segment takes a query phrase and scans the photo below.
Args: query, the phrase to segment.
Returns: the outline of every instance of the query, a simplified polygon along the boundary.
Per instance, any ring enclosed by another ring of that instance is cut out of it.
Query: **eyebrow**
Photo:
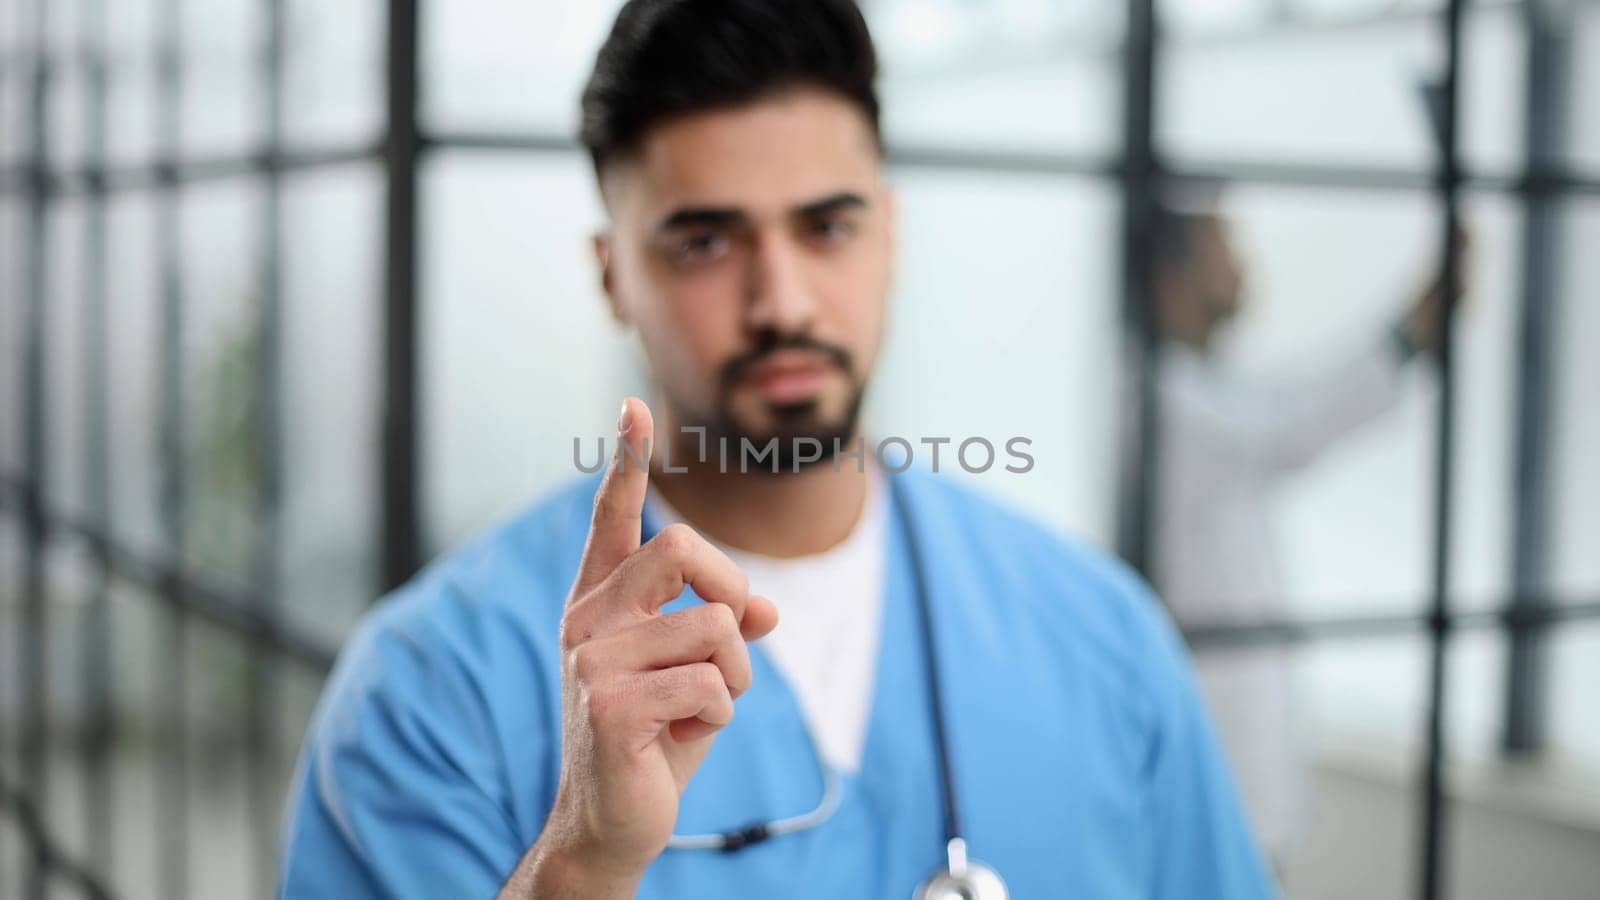
[[[747,217],[743,211],[736,208],[718,207],[686,207],[677,209],[665,218],[655,229],[659,233],[689,227],[726,226],[745,221]]]
[[[858,208],[864,208],[867,204],[866,199],[860,194],[848,191],[843,191],[802,205],[793,211],[793,215],[804,218],[815,218],[841,209]]]
[[[701,227],[724,227],[740,224],[748,220],[748,216],[743,210],[733,207],[685,207],[675,210],[663,219],[656,229],[658,234],[682,228]],[[793,209],[789,215],[798,218],[815,218],[841,209],[866,207],[868,201],[861,194],[850,191],[843,191],[801,205]]]

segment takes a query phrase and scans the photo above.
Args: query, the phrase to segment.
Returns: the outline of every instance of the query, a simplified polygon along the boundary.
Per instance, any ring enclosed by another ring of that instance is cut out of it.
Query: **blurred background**
[[[1395,405],[1274,488],[1268,517],[1282,571],[1281,616],[1184,620],[1197,658],[1275,647],[1286,654],[1310,784],[1299,836],[1280,860],[1291,897],[1600,897],[1600,379],[1600,4],[1583,0],[863,0],[880,49],[889,172],[901,195],[900,257],[890,333],[866,419],[880,433],[1033,437],[1034,472],[971,478],[1050,523],[1148,567],[1160,514],[1160,354],[1140,303],[1151,291],[1151,209],[1190,186],[1226,181],[1220,205],[1247,271],[1245,307],[1220,352],[1233,370],[1266,378],[1320,367],[1385,329],[1441,264],[1448,213],[1458,208],[1472,228],[1467,297],[1442,360],[1411,365]],[[586,241],[602,214],[576,131],[577,95],[616,4],[549,0],[0,0],[0,897],[269,897],[285,790],[305,722],[338,643],[377,596],[434,556],[572,475],[571,436],[605,434],[618,396],[643,384],[632,342],[605,314]],[[1431,128],[1418,85],[1441,88],[1446,128]]]

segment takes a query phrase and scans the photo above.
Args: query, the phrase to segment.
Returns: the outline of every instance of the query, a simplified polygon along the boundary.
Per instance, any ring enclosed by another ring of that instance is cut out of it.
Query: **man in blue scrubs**
[[[345,648],[308,735],[292,798],[282,885],[286,897],[729,898],[905,898],[931,873],[961,861],[954,835],[1019,898],[1255,898],[1272,894],[1171,625],[1139,580],[1097,551],[1059,538],[933,471],[902,471],[861,436],[856,419],[885,325],[893,245],[893,196],[882,181],[874,48],[850,0],[636,0],[622,9],[583,97],[583,131],[611,222],[593,244],[612,315],[637,332],[652,374],[652,404],[627,399],[604,477],[580,480],[431,567],[382,603]]]

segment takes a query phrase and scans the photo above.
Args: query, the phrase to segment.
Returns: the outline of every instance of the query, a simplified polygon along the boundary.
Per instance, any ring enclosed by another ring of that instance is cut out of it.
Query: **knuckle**
[[[664,642],[672,640],[685,631],[693,629],[694,625],[690,609],[670,613],[658,614],[648,625],[655,640]]]
[[[702,662],[692,666],[690,671],[686,677],[691,688],[698,692],[717,693],[727,689],[720,670],[714,665],[708,662]]]
[[[559,646],[564,655],[586,643],[592,636],[592,626],[589,621],[589,617],[585,611],[586,605],[584,599],[579,599],[566,611],[561,620],[558,631]]]
[[[574,617],[569,609],[568,614],[563,616],[558,631],[558,638],[559,646],[563,653],[564,657],[569,657],[572,650],[582,642],[575,637],[580,629],[574,621]]]
[[[606,710],[606,702],[600,692],[592,688],[587,688],[580,689],[577,706],[583,721],[590,731],[594,732],[599,730]]]
[[[670,705],[675,704],[677,700],[683,693],[685,689],[682,683],[679,679],[672,677],[671,673],[662,672],[641,681],[641,693],[653,704]]]
[[[593,680],[600,670],[600,664],[597,653],[591,644],[581,644],[568,651],[567,655],[569,671],[581,681],[587,682]]]
[[[731,696],[741,695],[749,690],[753,681],[753,673],[748,661],[748,657],[743,654],[741,646],[741,652],[730,676],[726,678],[726,684]]]
[[[708,616],[710,626],[716,638],[723,639],[738,634],[739,630],[738,618],[731,606],[724,603],[707,603],[704,615]]]
[[[626,703],[625,693],[617,685],[599,685],[592,687],[585,692],[583,708],[587,723],[593,731],[600,732],[605,731],[610,721],[615,718]]]
[[[671,559],[681,561],[686,559],[692,554],[699,539],[692,527],[682,523],[673,523],[662,530],[654,540],[659,544],[660,552]]]

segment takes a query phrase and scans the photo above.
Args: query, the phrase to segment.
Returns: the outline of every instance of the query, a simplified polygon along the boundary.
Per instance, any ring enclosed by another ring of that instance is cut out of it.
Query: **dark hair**
[[[1219,217],[1223,196],[1228,186],[1224,179],[1213,177],[1190,177],[1180,184],[1165,186],[1155,204],[1148,225],[1151,244],[1151,261],[1158,271],[1170,271],[1181,267],[1192,260],[1195,252],[1196,234],[1201,225]]]
[[[669,118],[698,111],[739,105],[788,88],[807,85],[833,91],[860,107],[881,147],[878,101],[874,84],[877,67],[875,50],[864,19],[853,0],[631,0],[622,7],[599,54],[581,100],[581,136],[598,172],[609,159],[636,148],[645,130]]]
[[[1151,250],[1151,260],[1157,271],[1168,271],[1176,269],[1191,261],[1194,250],[1195,229],[1211,214],[1177,209],[1165,203],[1157,203],[1152,210],[1150,222]]]

